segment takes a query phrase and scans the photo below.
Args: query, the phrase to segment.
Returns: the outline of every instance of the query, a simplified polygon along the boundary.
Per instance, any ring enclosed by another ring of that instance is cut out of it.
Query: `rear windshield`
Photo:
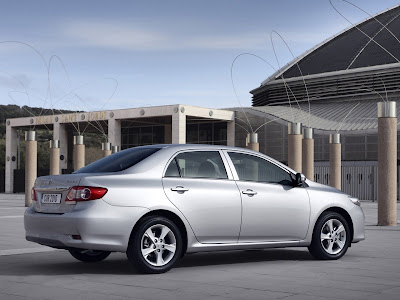
[[[146,147],[138,147],[124,150],[120,152],[115,153],[109,156],[94,162],[74,172],[75,173],[97,173],[116,172],[121,171],[133,166],[148,157],[161,149],[162,148]]]

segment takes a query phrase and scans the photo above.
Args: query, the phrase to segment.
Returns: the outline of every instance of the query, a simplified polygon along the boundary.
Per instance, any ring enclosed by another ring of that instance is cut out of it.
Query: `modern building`
[[[165,143],[200,143],[230,145],[234,146],[234,137],[235,131],[233,111],[181,105],[168,105],[106,111],[86,112],[67,114],[59,114],[33,117],[9,119],[6,122],[6,155],[5,178],[5,192],[14,192],[14,174],[17,167],[17,130],[30,131],[28,130],[46,129],[53,132],[53,140],[60,140],[60,173],[72,169],[73,145],[73,136],[90,132],[102,133],[104,136],[103,141],[123,149],[136,146]],[[99,139],[99,148],[102,143]]]
[[[342,189],[362,199],[376,199],[377,195],[377,117],[377,101],[398,101],[400,95],[400,39],[400,5],[371,17],[323,42],[292,61],[262,82],[260,86],[251,91],[253,95],[253,106],[244,108],[214,109],[181,105],[175,105],[47,116],[7,120],[6,181],[6,192],[13,192],[13,175],[16,168],[15,156],[17,152],[16,129],[48,128],[53,131],[53,138],[60,140],[62,161],[60,169],[71,169],[73,136],[78,134],[77,125],[81,128],[89,126],[88,130],[104,132],[106,140],[122,148],[159,143],[198,143],[217,144],[246,147],[249,133],[257,132],[260,151],[282,162],[288,162],[288,122],[297,122],[314,129],[315,149],[315,180],[329,185],[329,133],[340,133],[342,146]]]

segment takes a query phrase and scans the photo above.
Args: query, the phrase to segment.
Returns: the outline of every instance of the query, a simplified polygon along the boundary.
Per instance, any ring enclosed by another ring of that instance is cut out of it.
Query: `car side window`
[[[223,162],[220,155],[218,151],[194,151],[190,152],[185,152],[178,154],[168,167],[165,176],[168,177],[175,177],[168,174],[176,174],[176,172],[171,171],[175,168],[173,164],[177,165],[181,177],[190,178],[203,178],[224,179],[228,178]]]
[[[245,154],[233,152],[228,152],[237,172],[239,180],[248,181],[253,181],[271,183],[275,183],[285,185],[292,185],[292,179],[289,173],[275,165],[271,163],[266,160],[256,156]]]
[[[165,177],[180,177],[180,174],[178,166],[176,160],[176,158],[174,158],[170,163],[165,173]]]

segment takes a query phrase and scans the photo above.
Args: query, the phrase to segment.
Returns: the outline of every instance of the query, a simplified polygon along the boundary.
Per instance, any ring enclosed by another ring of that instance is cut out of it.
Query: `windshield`
[[[94,162],[74,172],[75,173],[97,173],[116,172],[121,171],[133,166],[148,157],[161,149],[162,148],[146,147],[135,147],[118,152]]]

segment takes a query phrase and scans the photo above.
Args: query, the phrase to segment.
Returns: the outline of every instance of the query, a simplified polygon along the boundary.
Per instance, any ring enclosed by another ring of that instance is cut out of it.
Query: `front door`
[[[292,179],[289,173],[275,164],[261,157],[237,152],[228,152],[238,176],[237,184],[241,193],[243,209],[242,218],[242,223],[239,242],[295,241],[304,239],[308,231],[310,211],[310,206],[308,194],[305,188],[301,187],[294,187],[292,183]]]
[[[219,151],[187,151],[179,153],[170,163],[163,178],[163,182],[164,190],[169,200],[183,213],[193,230],[199,242],[204,243],[237,243],[239,235],[241,218],[241,197],[234,180],[229,179]]]

